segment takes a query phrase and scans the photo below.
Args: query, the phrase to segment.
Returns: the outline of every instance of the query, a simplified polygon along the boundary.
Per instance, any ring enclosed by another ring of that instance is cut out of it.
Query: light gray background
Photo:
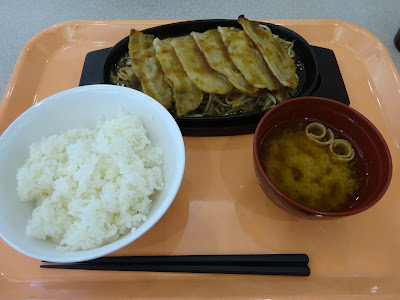
[[[347,21],[362,27],[368,30],[378,37],[387,48],[398,70],[400,70],[400,53],[395,47],[393,41],[395,35],[400,26],[400,0],[302,0],[275,0],[271,1],[265,0],[187,0],[165,1],[157,0],[107,1],[47,0],[26,1],[14,0],[9,1],[0,0],[0,64],[2,72],[0,79],[0,96],[4,95],[5,90],[19,55],[25,44],[36,34],[47,27],[61,22],[73,20],[106,20],[121,19],[125,20],[146,19],[198,19],[221,18],[233,19],[243,14],[250,19],[326,19]]]

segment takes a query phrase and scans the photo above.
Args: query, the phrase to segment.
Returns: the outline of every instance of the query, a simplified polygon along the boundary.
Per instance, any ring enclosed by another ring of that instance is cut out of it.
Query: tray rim
[[[29,47],[36,42],[36,40],[50,32],[57,30],[66,26],[85,25],[91,25],[98,24],[96,25],[121,24],[130,24],[133,22],[142,22],[142,24],[151,26],[155,22],[166,22],[159,24],[164,24],[183,21],[187,20],[108,20],[101,21],[93,20],[84,20],[82,21],[70,21],[59,23],[45,29],[37,34],[29,40],[22,50],[17,60],[16,64],[6,88],[4,95],[0,104],[0,116],[6,107],[7,100],[12,95],[15,82],[18,73],[22,67],[23,63],[22,59],[25,53],[29,51]],[[377,37],[365,29],[349,22],[332,20],[259,20],[265,22],[284,22],[276,24],[282,25],[289,21],[291,27],[299,24],[303,25],[309,22],[313,23],[318,22],[328,23],[331,25],[343,25],[343,26],[355,28],[365,33],[381,48],[380,50],[385,52],[383,53],[389,60],[389,65],[397,82],[398,86],[400,86],[399,81],[399,74],[386,47],[380,41]],[[0,287],[2,287],[7,280],[4,276],[0,276]],[[29,285],[31,282],[13,282],[16,286],[23,285]],[[8,284],[9,288],[13,284]],[[391,295],[394,293],[390,293],[386,295]],[[39,284],[45,282],[38,282]],[[30,287],[33,291],[33,287]],[[346,296],[352,296],[351,294]]]

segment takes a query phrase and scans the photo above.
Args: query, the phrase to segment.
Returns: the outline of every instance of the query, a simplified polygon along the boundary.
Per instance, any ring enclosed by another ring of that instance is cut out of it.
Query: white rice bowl
[[[115,118],[99,121],[95,129],[85,128],[71,129],[63,133],[51,135],[29,146],[29,157],[25,165],[17,171],[17,190],[19,198],[23,201],[36,201],[36,206],[28,223],[26,232],[28,236],[45,240],[48,238],[56,243],[60,244],[59,249],[66,250],[81,250],[92,249],[117,240],[120,236],[134,230],[146,220],[151,208],[151,197],[156,190],[161,191],[163,186],[162,169],[162,147],[152,145],[147,137],[146,131],[141,120],[137,117],[122,111]]]
[[[177,124],[167,110],[149,96],[128,88],[106,85],[93,85],[68,90],[49,97],[28,110],[12,123],[0,138],[0,237],[15,249],[29,256],[42,260],[58,262],[72,262],[92,259],[106,255],[119,249],[134,241],[154,225],[166,211],[174,199],[182,180],[185,158],[183,139]]]

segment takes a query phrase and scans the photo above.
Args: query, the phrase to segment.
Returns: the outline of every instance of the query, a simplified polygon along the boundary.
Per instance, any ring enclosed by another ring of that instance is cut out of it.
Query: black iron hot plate
[[[297,90],[295,97],[306,96],[315,96],[329,98],[340,102],[349,105],[350,103],[335,55],[332,50],[309,45],[303,38],[296,33],[284,27],[267,23],[261,23],[268,25],[272,32],[288,40],[295,40],[296,61],[302,63],[303,67],[297,73],[300,79],[300,86]],[[219,117],[174,117],[184,136],[214,136],[248,134],[254,133],[256,126],[266,111],[250,113]],[[128,36],[111,48],[94,51],[87,54],[84,64],[79,86],[102,83],[109,84],[109,76],[111,68],[122,56],[126,55],[128,46]],[[142,32],[162,38],[185,35],[193,31],[202,32],[220,26],[231,26],[241,28],[236,20],[200,20],[169,24],[148,29]]]

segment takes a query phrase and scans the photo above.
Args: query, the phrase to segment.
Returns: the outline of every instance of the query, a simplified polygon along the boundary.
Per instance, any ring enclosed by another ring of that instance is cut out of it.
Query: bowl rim
[[[301,211],[309,215],[312,215],[318,217],[343,217],[358,214],[374,206],[383,196],[386,192],[391,182],[393,165],[392,164],[392,160],[389,148],[384,138],[375,125],[359,112],[353,108],[337,101],[328,98],[309,96],[303,96],[305,97],[292,98],[278,104],[269,110],[263,117],[258,124],[253,139],[253,156],[257,167],[263,180],[266,181],[272,190],[292,206]],[[347,211],[337,211],[330,212],[313,209],[303,205],[291,199],[280,191],[271,181],[266,174],[262,166],[258,153],[259,143],[256,143],[262,138],[260,135],[261,129],[266,119],[277,110],[284,106],[290,105],[293,101],[323,101],[331,105],[341,107],[341,109],[362,119],[369,127],[369,131],[372,131],[379,139],[385,151],[379,155],[386,158],[389,167],[386,169],[387,179],[381,190],[374,200],[363,206]]]
[[[165,117],[167,121],[175,131],[173,135],[177,139],[173,141],[177,148],[178,157],[176,165],[174,169],[174,178],[170,189],[166,194],[165,199],[156,212],[136,229],[133,236],[131,231],[120,237],[115,241],[92,249],[68,251],[64,252],[70,254],[64,257],[52,255],[38,255],[30,252],[29,248],[21,247],[20,243],[15,243],[9,239],[6,233],[0,227],[0,238],[17,251],[23,254],[33,258],[45,261],[64,263],[68,263],[84,261],[93,259],[110,254],[122,248],[127,246],[142,236],[156,224],[168,210],[175,198],[180,188],[184,173],[186,159],[184,142],[182,134],[175,120],[172,116],[159,102],[147,95],[139,91],[119,86],[100,84],[90,85],[70,88],[51,95],[30,107],[17,117],[6,129],[0,137],[0,147],[5,138],[12,135],[13,128],[17,127],[33,113],[48,103],[56,101],[61,101],[64,96],[92,90],[98,92],[102,90],[113,91],[125,94],[130,94],[135,97],[141,102],[148,101],[149,105],[154,108],[157,113]],[[58,245],[54,242],[54,249]],[[28,241],[31,238],[26,235]],[[61,254],[63,250],[59,250]]]

